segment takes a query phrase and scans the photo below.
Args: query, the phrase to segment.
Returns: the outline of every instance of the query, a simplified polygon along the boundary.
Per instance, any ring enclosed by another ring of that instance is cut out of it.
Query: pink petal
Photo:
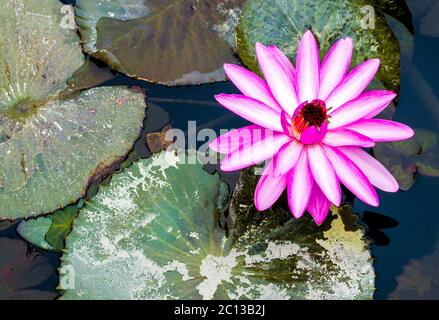
[[[279,60],[272,52],[272,51],[260,43],[256,43],[256,54],[261,69],[273,95],[284,110],[286,112],[291,115],[298,104],[296,90],[295,92],[294,82],[291,76],[290,70],[285,69],[284,65]]]
[[[410,138],[414,135],[414,131],[409,127],[403,124],[389,120],[377,119],[363,119],[365,120],[360,120],[346,127],[348,129],[355,131],[372,139],[377,142],[395,141],[404,140]]]
[[[320,77],[320,61],[318,47],[317,43],[311,31],[308,30],[302,37],[298,50],[296,62],[297,74],[297,90],[299,101],[299,103],[316,99],[318,94]]]
[[[323,149],[320,145],[316,144],[307,147],[307,152],[309,160],[310,169],[316,182],[321,189],[325,195],[334,205],[339,206],[341,201],[341,191],[339,182],[331,163],[325,154]]]
[[[336,42],[332,47],[325,58],[321,67],[320,82],[318,98],[324,101],[334,89],[343,79],[349,69],[353,48],[352,38],[347,37]]]
[[[399,188],[398,183],[388,170],[378,161],[362,149],[353,147],[343,147],[338,149],[349,158],[357,165],[366,176],[371,183],[376,187],[384,191],[389,192],[397,192]]]
[[[338,128],[352,123],[364,118],[373,113],[380,112],[387,107],[396,96],[396,94],[390,91],[377,90],[363,93],[359,97],[344,104],[334,111],[330,113],[330,123],[328,127],[330,129]]]
[[[228,77],[235,85],[244,95],[254,99],[262,102],[277,112],[283,111],[273,96],[266,82],[254,73],[240,66],[232,64],[224,64],[224,69]]]
[[[343,128],[339,128],[337,129],[331,130],[327,132],[322,142],[327,145],[335,147],[344,146],[356,146],[368,148],[369,147],[373,147],[376,143],[371,139],[354,131]]]
[[[255,125],[250,125],[238,129],[234,129],[220,136],[211,142],[209,143],[209,147],[215,151],[221,153],[228,154],[239,147],[240,145],[244,145],[255,142],[261,139],[266,134],[274,134],[271,130]]]
[[[330,160],[337,175],[343,184],[362,201],[372,206],[378,206],[379,202],[378,196],[375,190],[367,178],[359,168],[342,153],[331,147],[325,146],[324,148],[327,155]]]
[[[245,119],[256,124],[268,129],[271,129],[275,131],[284,132],[280,120],[280,114],[268,107],[263,103],[259,101],[242,95],[228,94],[220,94],[215,96],[215,99],[222,105],[226,108]]]
[[[233,171],[242,169],[252,165],[258,164],[274,156],[285,143],[289,142],[291,138],[283,134],[275,133],[275,135],[267,136],[256,142],[246,145],[242,145],[237,149],[236,149],[226,156],[221,162],[221,171]]]
[[[380,59],[372,59],[366,61],[359,65],[349,73],[346,77],[332,92],[326,100],[326,106],[336,109],[347,102],[358,97],[370,83],[374,77],[380,65]]]
[[[300,218],[303,214],[308,204],[314,182],[313,176],[310,171],[306,152],[302,152],[300,157],[296,165],[293,169],[288,176],[287,183],[287,187],[288,201],[290,209],[293,214],[296,218]]]
[[[286,144],[280,148],[279,152],[275,155],[273,160],[274,164],[274,175],[276,176],[283,175],[289,172],[295,165],[301,154],[303,149],[303,145],[296,140],[294,138],[291,142]]]
[[[289,59],[279,48],[274,45],[270,45],[268,48],[277,58],[279,62],[283,65],[284,69],[288,71],[290,76],[293,80],[294,85],[296,81],[296,70],[295,70],[293,65]]]
[[[254,200],[257,210],[261,211],[265,210],[269,208],[276,202],[283,192],[286,187],[287,183],[287,179],[286,175],[280,176],[275,178],[273,175],[273,162],[271,161],[264,170],[263,174],[258,183],[255,191]]]
[[[321,225],[324,221],[328,214],[330,207],[330,202],[325,196],[317,184],[314,184],[312,194],[311,194],[307,208],[308,212],[310,213],[317,225]]]

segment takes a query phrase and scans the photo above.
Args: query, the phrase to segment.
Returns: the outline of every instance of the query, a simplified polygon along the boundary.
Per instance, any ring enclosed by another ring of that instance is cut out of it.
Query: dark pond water
[[[439,273],[435,262],[439,262],[439,206],[437,202],[439,194],[439,178],[418,176],[414,185],[409,191],[392,194],[380,192],[380,208],[369,207],[356,200],[354,208],[369,226],[369,234],[373,240],[372,251],[375,258],[376,282],[376,299],[386,299],[390,297],[418,298],[420,297],[439,298]],[[156,105],[167,112],[173,128],[188,129],[188,121],[196,121],[197,129],[212,128],[219,134],[219,130],[240,127],[248,123],[215,104],[213,95],[221,92],[230,93],[238,92],[229,82],[187,87],[167,87],[134,80],[122,75],[118,75],[104,85],[138,85],[144,88],[148,97],[147,101],[151,107],[148,112],[150,118],[156,117],[160,126],[151,130],[159,130],[161,125],[166,121],[166,115],[157,112]],[[420,18],[414,18],[415,35],[413,64],[427,83],[423,84],[412,81],[412,75],[402,67],[401,88],[401,95],[395,119],[416,128],[428,129],[439,133],[439,99],[439,64],[436,59],[439,48],[439,39],[418,34]],[[55,271],[52,276],[37,288],[54,291],[58,280]],[[14,227],[0,231],[0,237],[19,239]],[[435,96],[427,99],[418,93],[426,87],[414,88],[421,85],[430,87]],[[55,268],[58,264],[59,254],[43,253],[49,258]],[[401,286],[414,284],[414,289],[398,293]],[[412,266],[409,276],[402,274],[407,264]],[[417,285],[425,282],[425,286]]]

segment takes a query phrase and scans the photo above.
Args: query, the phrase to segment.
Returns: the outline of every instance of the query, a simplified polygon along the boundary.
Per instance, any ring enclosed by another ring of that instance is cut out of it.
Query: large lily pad
[[[25,0],[1,1],[0,23],[2,30],[0,37],[0,204],[0,218],[13,218],[33,216],[45,212],[53,211],[75,201],[83,195],[90,180],[105,174],[112,165],[127,153],[140,132],[145,106],[143,93],[121,88],[96,88],[69,99],[59,101],[58,96],[66,87],[66,83],[83,63],[84,59],[76,32],[64,27],[61,21],[61,3],[51,0],[37,1]]]
[[[4,238],[0,238],[0,300],[9,300],[14,299],[25,300],[29,299],[36,300],[54,299],[57,294],[53,291],[45,291],[37,288],[52,275],[55,271],[49,260],[45,257],[36,252],[29,252],[26,243],[23,241]]]
[[[274,44],[284,51],[290,59],[295,59],[300,38],[307,29],[311,28],[319,42],[321,58],[329,51],[331,45],[337,40],[346,36],[354,38],[355,49],[351,66],[356,65],[369,58],[380,58],[383,64],[377,76],[387,88],[398,91],[400,82],[400,49],[399,44],[386,22],[385,18],[379,9],[385,1],[380,1],[380,6],[376,5],[377,0],[341,0],[337,1],[327,0],[318,1],[306,0],[275,0],[271,1],[257,0],[248,0],[243,9],[237,30],[238,53],[245,64],[253,70],[258,71],[258,67],[255,56],[255,43]],[[375,6],[375,29],[366,28],[368,20],[366,16],[368,12],[361,9],[368,4]]]
[[[25,216],[32,216],[51,211],[75,201],[83,196],[90,181],[106,174],[114,163],[122,160],[139,134],[144,114],[144,95],[122,87],[108,88],[91,89],[74,98],[62,101],[52,101],[40,106],[37,113],[23,122],[10,117],[2,117],[2,127],[5,140],[0,145],[0,200],[2,204],[0,216],[4,218],[15,218]]]
[[[218,0],[208,1],[188,0],[184,1],[178,0],[102,0],[96,1],[78,0],[76,7],[77,21],[86,52],[102,60],[114,69],[136,78],[172,85],[197,84],[225,80],[225,75],[221,66],[226,62],[237,62],[234,56],[235,36],[235,28],[244,0]]]
[[[371,299],[374,289],[374,273],[371,264],[371,257],[358,224],[349,222],[350,213],[336,213],[336,218],[326,223],[326,230],[316,226],[309,218],[298,221],[290,219],[285,211],[265,212],[261,222],[248,226],[228,237],[220,225],[220,212],[225,202],[226,188],[217,175],[210,175],[203,171],[200,165],[178,163],[178,157],[173,153],[165,152],[136,163],[113,178],[109,186],[102,187],[96,197],[87,202],[74,222],[73,232],[67,237],[66,253],[62,257],[60,287],[64,299],[268,299],[345,298]],[[240,210],[251,207],[247,202],[241,203],[235,199],[248,200],[241,192],[246,189],[238,186],[231,210],[235,219],[241,219]]]

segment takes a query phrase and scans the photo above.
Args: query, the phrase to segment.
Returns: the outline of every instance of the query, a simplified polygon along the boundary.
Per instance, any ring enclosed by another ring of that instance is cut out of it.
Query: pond
[[[439,260],[439,207],[434,199],[439,193],[439,179],[418,174],[414,183],[408,190],[395,193],[378,192],[380,200],[379,208],[371,207],[355,198],[352,210],[360,216],[362,223],[367,226],[367,235],[371,242],[371,252],[374,258],[373,266],[376,274],[374,299],[439,299],[439,272],[436,267]],[[147,107],[145,125],[141,138],[136,142],[134,152],[138,158],[148,158],[152,155],[146,148],[145,142],[147,133],[159,131],[169,123],[173,128],[182,130],[187,136],[191,120],[195,122],[197,131],[210,127],[219,135],[221,129],[239,128],[251,123],[233,114],[218,104],[212,96],[221,93],[240,93],[230,81],[190,86],[170,87],[141,80],[137,80],[113,70],[111,78],[99,86],[106,87],[123,85],[143,87],[145,93]],[[428,14],[430,19],[435,6],[436,21],[439,21],[439,9],[429,0],[422,0],[429,9],[412,8],[414,30],[412,59],[402,59],[400,94],[394,120],[406,124],[411,127],[425,129],[439,134],[439,90],[437,52],[439,52],[439,22],[428,32],[422,27]],[[39,265],[32,267],[23,266],[23,278],[35,273],[50,273],[50,276],[42,276],[43,281],[32,286],[32,290],[46,292],[45,296],[29,292],[25,298],[54,298],[59,294],[56,290],[59,280],[60,254],[36,248],[24,241],[16,231],[19,220],[10,225],[0,221],[0,239],[15,240],[2,244],[16,251],[16,255],[10,254],[7,259],[18,259],[23,255],[37,255],[49,260],[48,266],[38,272]],[[222,180],[233,187],[238,178],[238,174],[221,174]],[[13,265],[12,261],[4,261],[0,258],[0,265]],[[93,62],[105,69],[105,64],[93,58]],[[2,296],[0,284],[0,298],[15,298],[14,294]],[[434,160],[439,163],[439,154],[433,154]],[[199,141],[197,147],[206,142]],[[24,279],[22,283],[31,283]],[[24,259],[23,264],[29,261]]]

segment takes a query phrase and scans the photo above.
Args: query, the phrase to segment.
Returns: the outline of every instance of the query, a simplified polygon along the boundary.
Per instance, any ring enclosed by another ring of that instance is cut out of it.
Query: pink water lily
[[[220,164],[223,171],[234,171],[270,160],[257,185],[254,198],[256,208],[261,211],[270,208],[286,189],[291,212],[297,218],[301,217],[307,209],[319,226],[326,219],[331,203],[338,207],[342,201],[340,182],[361,200],[372,206],[378,206],[379,202],[375,187],[388,192],[396,192],[399,188],[397,182],[384,166],[362,148],[374,147],[375,142],[404,140],[413,136],[413,130],[405,125],[392,121],[373,118],[391,103],[396,96],[394,92],[383,90],[364,91],[373,79],[380,66],[380,59],[367,60],[349,71],[353,48],[352,39],[344,38],[335,43],[323,61],[320,61],[317,43],[311,31],[307,31],[300,41],[295,68],[286,56],[275,46],[266,46],[256,43],[256,55],[265,80],[238,65],[225,64],[224,68],[229,78],[244,95],[222,94],[215,96],[216,100],[226,108],[254,124],[230,132],[217,138],[209,146],[216,151],[227,154]]]

